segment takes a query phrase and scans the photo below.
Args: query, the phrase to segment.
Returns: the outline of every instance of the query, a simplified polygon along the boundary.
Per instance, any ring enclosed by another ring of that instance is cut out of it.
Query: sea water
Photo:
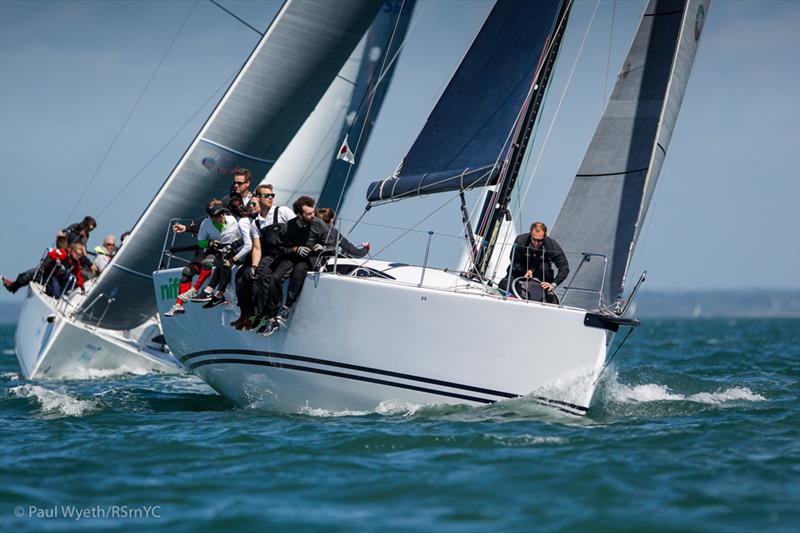
[[[800,531],[800,322],[796,319],[705,320],[647,320],[630,338],[604,376],[588,417],[571,416],[521,398],[484,407],[408,405],[387,399],[370,412],[329,412],[310,408],[293,415],[278,415],[256,408],[234,407],[193,376],[106,376],[102,379],[30,383],[20,377],[13,349],[14,326],[0,326],[0,530],[140,529],[150,527],[179,531],[204,529],[397,530],[451,531],[562,530]]]

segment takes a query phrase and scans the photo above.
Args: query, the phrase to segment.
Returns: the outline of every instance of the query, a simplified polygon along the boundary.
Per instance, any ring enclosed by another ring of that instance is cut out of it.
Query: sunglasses
[[[262,198],[273,198],[276,196],[275,193],[267,193],[263,194],[258,194],[254,195],[254,196]]]
[[[234,180],[232,183],[237,186],[240,186],[245,184],[249,182],[245,181],[238,181]]]

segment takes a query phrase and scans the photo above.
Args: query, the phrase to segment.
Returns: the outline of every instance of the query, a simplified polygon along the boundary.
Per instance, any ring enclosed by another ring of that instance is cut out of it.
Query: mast
[[[478,235],[481,239],[481,244],[475,252],[474,264],[478,274],[482,278],[486,276],[492,254],[499,235],[503,220],[511,217],[508,208],[513,190],[516,184],[525,154],[555,63],[566,26],[573,0],[566,0],[561,6],[555,27],[549,43],[549,47],[537,76],[533,79],[520,127],[511,147],[509,157],[499,180],[496,192],[491,202],[487,202],[484,213],[478,226]]]

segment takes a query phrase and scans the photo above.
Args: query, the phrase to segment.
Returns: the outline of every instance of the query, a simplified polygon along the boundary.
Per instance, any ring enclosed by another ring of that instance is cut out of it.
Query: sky
[[[33,266],[57,230],[90,214],[99,220],[90,245],[98,245],[105,234],[119,234],[133,225],[209,115],[229,77],[237,71],[260,36],[207,1],[4,1],[0,1],[0,272],[9,277]],[[800,1],[714,0],[662,173],[631,268],[632,277],[647,269],[649,289],[800,288]],[[521,187],[530,190],[519,217],[553,222],[585,152],[645,5],[643,0],[576,1]],[[493,3],[484,1],[420,0],[389,91],[366,150],[356,155],[360,163],[350,192],[339,214],[343,225],[362,213],[367,183],[390,175],[404,157]],[[385,249],[380,258],[421,263],[429,230],[434,230],[431,265],[455,267],[461,248],[459,205],[453,201],[425,220],[452,196],[408,200],[371,210],[352,235],[354,241],[370,240],[379,250],[403,232],[386,226],[418,229]],[[255,27],[265,29],[281,4],[275,1],[221,0],[222,4]]]

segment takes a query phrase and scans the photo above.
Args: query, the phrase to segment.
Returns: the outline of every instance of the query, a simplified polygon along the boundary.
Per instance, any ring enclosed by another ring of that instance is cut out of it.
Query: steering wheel
[[[523,299],[527,300],[527,298],[522,298],[519,293],[518,288],[518,282],[525,280],[536,281],[534,282],[542,283],[539,279],[534,277],[530,278],[525,278],[523,275],[514,279],[511,284],[511,289],[515,297],[519,299]]]

